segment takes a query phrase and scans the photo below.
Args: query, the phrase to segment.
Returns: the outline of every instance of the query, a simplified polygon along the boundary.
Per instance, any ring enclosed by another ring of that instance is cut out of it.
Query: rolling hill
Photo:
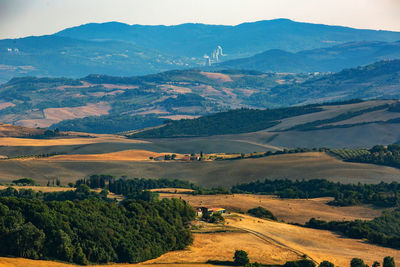
[[[245,69],[250,69],[265,72],[336,72],[346,68],[367,65],[385,59],[400,59],[400,41],[391,43],[383,42],[354,42],[336,45],[331,47],[323,48],[319,48],[311,50],[305,50],[297,52],[289,52],[278,49],[273,50],[269,50],[251,57],[225,61],[217,65],[216,68]]]
[[[353,99],[400,99],[400,60],[378,62],[367,66],[344,70],[334,74],[286,74],[239,70],[223,70],[216,72],[208,72],[195,69],[170,71],[151,75],[123,77],[100,75],[90,75],[80,79],[23,77],[15,78],[0,86],[0,122],[30,127],[49,127],[66,131],[75,131],[101,133],[115,133],[162,125],[165,121],[195,118],[232,109],[244,108],[257,109],[272,108],[337,101],[345,101]],[[255,130],[262,130],[264,126],[260,126]]]
[[[376,124],[385,125],[397,125],[400,120],[400,114],[397,109],[400,105],[398,100],[365,101],[357,100],[352,101],[332,103],[275,109],[258,110],[246,109],[233,110],[193,119],[186,119],[169,122],[160,127],[138,131],[130,135],[131,138],[169,138],[234,134],[240,134],[260,131],[274,133],[277,134],[269,139],[271,141],[288,133],[297,132],[306,132],[328,130],[354,128]]]
[[[195,24],[185,24],[173,26],[159,26],[131,25],[115,22],[97,24],[92,23],[66,29],[55,34],[44,36],[0,40],[0,81],[5,81],[17,76],[46,76],[55,77],[60,76],[74,78],[82,77],[92,73],[122,76],[141,75],[175,69],[204,66],[205,60],[203,55],[210,55],[221,45],[223,52],[219,57],[220,61],[252,56],[270,49],[280,49],[290,52],[320,48],[350,42],[376,41],[385,42],[392,42],[400,40],[400,33],[396,32],[355,29],[344,27],[295,22],[287,19],[278,19],[241,24],[234,26]],[[305,67],[301,72],[308,71]]]
[[[305,81],[310,76],[306,75],[267,74],[249,71],[240,71],[211,73],[198,70],[180,70],[144,76],[122,77],[95,75],[91,75],[81,79],[55,78],[41,78],[31,77],[15,78],[0,86],[0,121],[30,127],[50,127],[78,131],[102,133],[112,133],[131,130],[160,125],[166,120],[185,118],[191,118],[237,107],[264,107],[257,102],[255,106],[248,101],[249,95],[266,90],[279,84]]]
[[[267,101],[274,103],[280,103],[284,102],[288,105],[298,104],[300,103],[304,104],[343,99],[353,99],[357,98],[368,99],[398,99],[400,96],[399,86],[400,82],[400,60],[385,60],[369,65],[361,67],[343,70],[339,72],[322,76],[307,80],[303,83],[287,85],[279,85],[271,89],[271,92],[262,92],[252,95],[252,98]]]

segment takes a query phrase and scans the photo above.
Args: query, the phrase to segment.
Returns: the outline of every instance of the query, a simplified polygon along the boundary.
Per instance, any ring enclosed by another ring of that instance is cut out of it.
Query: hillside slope
[[[275,86],[269,93],[263,92],[252,95],[255,99],[260,99],[274,103],[279,102],[283,102],[289,105],[302,103],[303,104],[325,101],[330,101],[340,99],[354,99],[358,98],[367,99],[372,99],[376,98],[385,99],[400,99],[400,93],[399,86],[400,82],[400,60],[385,60],[366,66],[344,70],[339,72],[318,77],[314,79],[310,79],[303,83],[297,84]]]
[[[151,129],[147,129],[128,135],[132,138],[170,138],[194,136],[205,136],[248,133],[260,131],[275,134],[268,142],[272,142],[286,135],[291,137],[294,132],[306,132],[305,136],[311,131],[336,130],[345,132],[349,128],[354,129],[358,127],[367,125],[380,124],[383,130],[393,124],[400,125],[400,111],[396,109],[400,106],[400,102],[394,100],[366,101],[354,100],[354,101],[315,105],[311,105],[277,109],[258,110],[246,109],[233,110],[193,119],[186,119],[167,123],[163,126]],[[328,143],[334,140],[326,140]],[[289,145],[282,145],[286,147]]]

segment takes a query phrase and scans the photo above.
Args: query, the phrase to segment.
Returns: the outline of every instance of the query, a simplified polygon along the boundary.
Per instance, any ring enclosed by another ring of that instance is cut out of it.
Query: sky
[[[26,37],[24,36],[51,34],[66,28],[92,22],[100,22],[117,21],[129,24],[161,25],[173,25],[190,22],[197,23],[232,25],[248,22],[278,18],[288,18],[296,21],[347,26],[356,28],[400,31],[400,0],[0,0],[0,39]]]

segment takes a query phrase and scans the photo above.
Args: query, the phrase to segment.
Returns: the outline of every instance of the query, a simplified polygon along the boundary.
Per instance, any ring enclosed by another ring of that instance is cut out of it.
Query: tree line
[[[179,188],[192,189],[194,195],[199,194],[209,195],[216,194],[248,193],[255,194],[276,195],[282,198],[304,198],[331,197],[335,198],[328,204],[339,206],[346,206],[362,204],[371,204],[380,207],[400,207],[400,184],[396,182],[388,183],[382,182],[378,184],[343,184],[339,182],[333,182],[323,179],[299,180],[278,179],[272,180],[257,181],[235,185],[230,188],[203,188],[187,181],[163,179],[152,179],[136,178],[130,179],[123,177],[117,179],[111,175],[93,175],[87,178],[76,181],[76,186],[83,184],[87,185],[91,188],[97,188],[108,189],[110,192],[132,198],[142,191],[151,189],[162,188]]]
[[[345,206],[361,204],[372,204],[381,207],[396,207],[400,206],[400,184],[396,182],[388,183],[382,182],[378,184],[344,184],[337,182],[331,182],[324,179],[298,180],[294,181],[286,179],[269,180],[267,179],[262,182],[258,181],[236,185],[232,186],[231,193],[244,193],[261,194],[276,195],[282,198],[305,198],[328,197],[334,197],[334,200],[328,203],[332,205]]]
[[[327,222],[322,220],[318,220],[314,218],[311,219],[306,223],[306,227],[335,231],[339,232],[348,237],[360,239],[366,239],[371,243],[377,244],[398,249],[400,249],[400,208],[395,210],[387,210],[383,212],[381,216],[377,217],[370,221],[357,220],[353,221],[333,221]]]

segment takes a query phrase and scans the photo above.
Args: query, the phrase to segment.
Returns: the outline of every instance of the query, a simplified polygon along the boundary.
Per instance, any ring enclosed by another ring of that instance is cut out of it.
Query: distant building
[[[166,158],[163,156],[158,156],[160,157],[155,157],[154,160],[157,161],[162,161]]]
[[[218,213],[222,214],[226,213],[226,210],[224,208],[216,207],[211,208],[209,207],[198,207],[195,209],[197,216],[202,216],[202,215],[207,213],[211,215],[211,214]]]

